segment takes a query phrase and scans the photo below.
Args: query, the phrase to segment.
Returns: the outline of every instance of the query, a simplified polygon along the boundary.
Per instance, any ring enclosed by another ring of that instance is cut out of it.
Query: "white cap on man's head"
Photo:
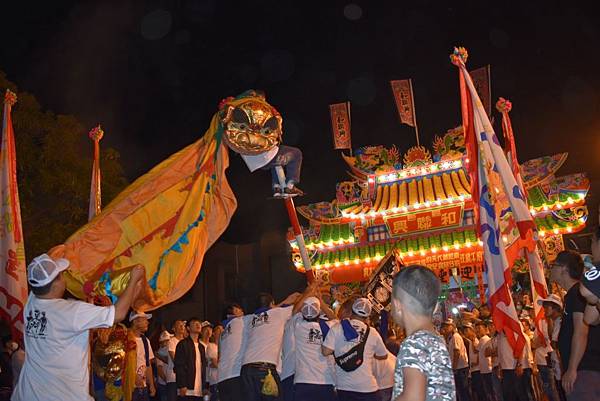
[[[359,298],[354,301],[354,302],[352,306],[352,311],[357,315],[363,317],[368,317],[371,315],[372,307],[371,302],[366,298]]]
[[[33,287],[42,287],[52,282],[60,273],[68,268],[70,263],[69,260],[61,258],[53,259],[46,254],[42,254],[32,260],[27,269],[29,284]]]
[[[552,293],[546,298],[539,299],[538,302],[539,305],[543,305],[544,302],[548,302],[553,303],[557,305],[562,309],[563,307],[563,303],[560,297],[556,294]]]
[[[170,339],[175,336],[166,330],[162,332],[159,338],[159,342],[170,340]]]
[[[213,327],[213,324],[211,322],[207,321],[203,321],[202,323],[201,321],[201,328],[208,327],[206,326],[210,327]]]
[[[137,318],[144,317],[142,318],[150,319],[152,316],[152,314],[148,314],[143,312],[139,312],[134,310],[130,312],[129,319],[130,322]]]
[[[320,300],[316,297],[312,296],[306,298],[303,302],[303,304],[301,308],[301,312],[303,316],[307,319],[313,319],[319,316],[320,312]]]

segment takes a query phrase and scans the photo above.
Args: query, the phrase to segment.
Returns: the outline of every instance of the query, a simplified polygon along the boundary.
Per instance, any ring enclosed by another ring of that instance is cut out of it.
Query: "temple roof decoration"
[[[430,207],[463,202],[470,198],[470,186],[464,170],[460,168],[452,171],[448,169],[440,173],[432,173],[430,168],[436,165],[430,165],[425,175],[402,180],[388,184],[382,184],[377,187],[375,201],[372,207],[360,205],[347,209],[342,212],[343,217],[360,218],[369,213],[374,217],[377,213],[384,215],[390,213],[394,213],[412,211]],[[396,180],[398,176],[390,173],[384,180]],[[435,167],[436,172],[441,168]]]
[[[475,233],[469,178],[464,165],[469,162],[464,155],[464,138],[461,126],[447,131],[444,136],[435,138],[433,158],[425,147],[412,147],[401,157],[396,147],[370,146],[361,148],[352,156],[342,155],[350,170],[351,180],[338,183],[336,187],[336,199],[330,202],[321,202],[298,207],[298,211],[310,222],[310,227],[304,231],[305,239],[315,270],[332,284],[364,281],[385,255],[392,251],[405,263],[420,263],[437,270],[440,277],[445,280],[459,269],[461,277],[469,281],[477,271],[480,275],[483,262],[483,248]],[[547,256],[555,256],[562,246],[562,235],[576,232],[584,228],[588,213],[584,201],[591,184],[585,174],[573,174],[556,178],[555,173],[566,160],[567,154],[561,153],[528,161],[521,165],[521,175],[526,189],[529,205]],[[515,238],[515,226],[510,218],[501,222],[501,234],[505,243],[510,243]],[[289,234],[295,267],[302,272],[303,268],[294,236]]]

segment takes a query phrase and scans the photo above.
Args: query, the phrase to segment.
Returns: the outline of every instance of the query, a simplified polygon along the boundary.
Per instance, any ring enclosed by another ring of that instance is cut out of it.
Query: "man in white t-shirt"
[[[178,394],[181,400],[201,400],[204,394],[208,392],[206,377],[206,369],[207,363],[205,346],[202,344],[200,336],[202,329],[202,323],[198,318],[192,317],[187,322],[187,328],[189,332],[189,336],[181,340],[177,345],[175,355],[175,371],[178,390]]]
[[[335,385],[334,377],[333,356],[323,356],[321,349],[322,344],[330,329],[338,321],[332,320],[336,317],[332,310],[317,297],[311,296],[304,300],[301,307],[301,313],[295,315],[296,319],[289,320],[293,323],[293,330],[296,347],[294,385],[294,401],[326,401],[335,399],[334,385]],[[320,319],[321,312],[325,314],[329,320]]]
[[[462,401],[472,401],[469,382],[469,369],[467,349],[466,348],[463,339],[457,331],[452,319],[448,319],[443,323],[441,331],[445,338],[448,347],[448,351],[451,359],[455,380],[457,400]]]
[[[24,340],[26,352],[25,361],[11,399],[13,401],[47,401],[51,400],[70,401],[94,401],[89,394],[89,328],[108,328],[124,319],[145,275],[144,269],[138,266],[133,268],[129,284],[114,306],[101,307],[79,301],[62,299],[67,285],[61,273],[69,267],[68,259],[53,259],[44,254],[35,258],[28,267],[28,281],[31,291],[24,309],[24,321],[25,325]]]
[[[483,385],[480,371],[479,360],[479,340],[476,335],[474,327],[471,322],[467,322],[462,325],[463,339],[467,348],[469,364],[469,371],[471,379],[471,386],[472,394],[483,394]]]
[[[247,340],[242,360],[241,377],[243,384],[245,401],[264,400],[281,400],[282,391],[280,378],[277,369],[280,362],[284,328],[287,322],[295,312],[294,307],[285,305],[292,305],[298,302],[302,296],[298,293],[292,294],[278,306],[274,305],[273,297],[269,294],[261,293],[258,298],[259,307],[254,314],[244,316]]]
[[[156,393],[156,389],[152,367],[154,359],[154,354],[149,340],[145,335],[148,329],[149,320],[153,315],[133,310],[130,314],[129,319],[131,326],[131,331],[135,339],[137,360],[136,367],[136,372],[135,387],[132,396],[132,401],[149,401]]]
[[[498,401],[498,400],[494,391],[493,375],[496,375],[493,371],[492,358],[491,356],[486,356],[486,351],[491,341],[486,322],[478,320],[475,325],[475,329],[478,340],[477,352],[478,356],[477,360],[481,381],[482,391],[477,393],[479,401]]]
[[[212,334],[206,346],[207,368],[207,379],[211,396],[210,400],[215,401],[219,400],[218,390],[217,386],[218,382],[218,375],[219,353],[218,341],[223,331],[223,326],[220,324],[216,324],[212,329]]]
[[[282,385],[283,401],[294,401],[294,379],[296,355],[296,347],[294,333],[295,324],[301,316],[301,313],[296,313],[285,323],[282,347],[281,373],[280,376]]]
[[[160,401],[168,401],[167,386],[167,370],[169,358],[168,349],[169,343],[173,335],[166,330],[161,333],[159,340],[159,348],[155,355],[156,357],[155,361],[157,370],[157,390]]]
[[[354,400],[378,401],[378,385],[373,370],[374,359],[387,359],[388,352],[379,333],[368,326],[368,321],[372,308],[369,300],[365,298],[357,298],[352,305],[352,314],[350,319],[345,319],[331,328],[322,345],[322,352],[324,356],[334,355],[336,359],[336,378],[339,401]],[[359,348],[364,344],[364,348],[361,357]],[[346,366],[345,371],[340,365]]]
[[[176,347],[180,340],[184,338],[186,334],[185,324],[183,320],[177,320],[173,323],[172,327],[174,335],[170,338],[168,346],[168,359],[166,369],[167,395],[167,401],[177,401],[177,391],[176,376],[174,370],[174,362]]]
[[[240,305],[233,303],[229,303],[225,309],[223,325],[224,329],[219,341],[218,387],[220,401],[235,401],[243,399],[242,384],[240,376],[241,368],[241,363],[245,348],[246,336],[244,332],[244,312]]]

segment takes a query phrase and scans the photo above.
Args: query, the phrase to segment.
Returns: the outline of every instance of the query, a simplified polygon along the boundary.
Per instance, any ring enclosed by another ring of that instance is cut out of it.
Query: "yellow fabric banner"
[[[79,299],[87,299],[91,293],[109,295],[114,302],[127,285],[131,268],[137,264],[145,266],[147,283],[142,298],[137,300],[134,307],[141,310],[151,310],[174,301],[183,295],[192,287],[200,270],[205,252],[218,238],[227,227],[237,205],[235,197],[226,179],[225,171],[228,166],[228,149],[221,141],[222,131],[217,112],[213,117],[209,128],[201,139],[168,158],[136,181],[126,189],[97,216],[73,235],[63,244],[51,249],[50,254],[55,257],[63,257],[70,260],[71,266],[66,273],[67,289]]]

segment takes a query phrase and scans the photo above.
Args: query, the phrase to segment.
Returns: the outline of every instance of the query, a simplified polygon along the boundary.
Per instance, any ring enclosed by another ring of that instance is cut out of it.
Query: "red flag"
[[[93,161],[90,194],[89,210],[88,215],[88,220],[92,220],[95,216],[101,212],[101,179],[100,162],[99,158],[100,154],[99,141],[103,138],[104,132],[99,125],[92,129],[88,134],[90,138],[94,143],[94,157]]]
[[[23,311],[27,296],[27,286],[24,245],[22,232],[20,207],[17,183],[16,160],[15,142],[11,116],[11,108],[16,102],[16,95],[7,89],[4,100],[2,140],[0,159],[0,206],[0,317],[9,323],[12,335],[15,340],[23,337]]]
[[[475,135],[475,152],[481,152],[477,165],[478,171],[478,203],[474,208],[479,208],[478,225],[479,236],[484,244],[484,263],[490,296],[489,301],[496,330],[504,332],[516,358],[520,358],[524,349],[525,339],[508,285],[512,269],[507,259],[505,244],[501,234],[499,223],[502,211],[507,204],[510,208],[522,235],[530,231],[533,221],[524,200],[524,196],[517,183],[502,149],[499,144],[495,133],[465,65],[468,54],[465,48],[455,48],[450,60],[460,69],[461,79],[461,100],[467,100],[468,104],[463,104],[463,112],[466,135],[472,130]]]
[[[488,116],[491,116],[492,105],[491,100],[490,70],[490,66],[488,65],[469,72],[476,90],[481,100],[483,106]]]
[[[334,144],[334,149],[351,149],[351,131],[350,108],[349,101],[344,103],[332,104],[329,106],[330,112],[333,136]]]
[[[538,253],[536,244],[530,236],[527,239],[518,241],[515,245],[525,250],[528,260],[534,311],[534,319],[536,327],[539,333],[542,333],[541,340],[544,347],[549,340],[546,333],[542,330],[542,321],[544,318],[544,311],[538,301],[548,296],[548,289],[543,269],[543,265]],[[525,193],[516,152],[515,140],[509,113],[512,109],[512,105],[510,101],[501,97],[496,104],[496,108],[502,115],[502,127],[506,145],[509,154],[512,170],[521,191]]]
[[[390,81],[396,104],[401,121],[403,123],[413,127],[416,127],[415,114],[414,101],[411,80],[396,80]]]

